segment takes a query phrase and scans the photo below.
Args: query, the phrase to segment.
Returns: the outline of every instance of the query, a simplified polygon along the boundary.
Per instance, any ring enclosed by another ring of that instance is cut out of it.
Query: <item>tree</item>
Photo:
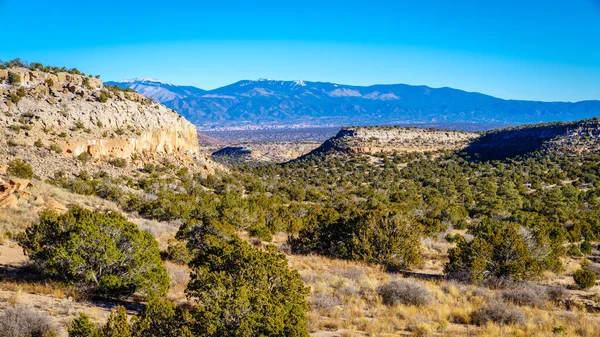
[[[494,221],[487,218],[472,230],[473,240],[467,242],[463,236],[459,238],[456,247],[449,252],[449,261],[445,266],[445,271],[450,277],[457,278],[479,283],[492,279],[509,280],[519,280],[536,278],[545,270],[550,268],[555,262],[555,257],[548,248],[548,244],[544,239],[531,236],[529,231],[523,229],[515,223]]]
[[[297,271],[289,270],[286,257],[269,245],[266,251],[255,248],[235,235],[220,234],[210,230],[192,230],[187,231],[191,237],[190,243],[201,242],[201,245],[194,245],[196,256],[190,264],[193,271],[186,291],[188,296],[199,303],[193,314],[196,321],[193,331],[196,335],[207,336],[279,336],[304,337],[308,335],[305,311],[308,307],[305,301],[308,291],[303,284]]]
[[[290,238],[289,242],[295,252],[300,253],[309,253],[314,252],[339,258],[384,264],[393,269],[402,268],[418,265],[422,262],[420,239],[422,234],[421,226],[402,213],[385,210],[356,211],[351,215],[341,216],[330,208],[320,211],[312,224],[301,230],[298,236]]]
[[[169,288],[169,280],[165,269],[162,265],[157,242],[150,233],[140,231],[136,225],[127,221],[125,217],[115,212],[106,213],[88,210],[78,207],[74,207],[62,215],[52,211],[45,211],[40,214],[39,222],[30,227],[18,237],[18,242],[39,270],[45,275],[77,285],[80,289],[98,295],[112,297],[122,297],[137,293],[149,297],[164,295]]]

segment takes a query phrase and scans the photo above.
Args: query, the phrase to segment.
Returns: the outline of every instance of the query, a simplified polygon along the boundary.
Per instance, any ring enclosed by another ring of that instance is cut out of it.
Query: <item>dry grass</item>
[[[586,312],[582,309],[571,308],[569,312],[557,301],[553,302],[553,296],[565,297],[564,288],[556,296],[546,287],[546,295],[541,294],[542,301],[532,294],[539,286],[528,284],[526,290],[522,290],[517,286],[509,297],[522,305],[512,308],[506,319],[510,321],[489,322],[478,326],[479,319],[486,308],[498,308],[493,306],[502,298],[503,290],[496,290],[449,282],[402,278],[386,273],[382,268],[349,261],[337,260],[316,256],[301,256],[289,255],[290,266],[298,270],[304,281],[311,288],[309,320],[309,327],[313,336],[392,336],[403,335],[428,336],[432,335],[451,336],[600,336],[600,315]],[[417,306],[408,304],[385,305],[377,292],[377,288],[395,278],[418,284],[428,291],[431,297],[427,304]],[[479,310],[480,316],[475,315]]]

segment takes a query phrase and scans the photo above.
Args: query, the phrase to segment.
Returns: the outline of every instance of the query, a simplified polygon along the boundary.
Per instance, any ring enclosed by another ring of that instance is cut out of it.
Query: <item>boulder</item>
[[[39,195],[34,198],[34,203],[38,205],[42,205],[45,204],[45,199],[40,195]]]
[[[4,69],[0,69],[0,81],[6,81],[8,78],[8,70]]]
[[[59,211],[59,212],[66,211],[69,209],[64,205],[53,199],[49,199],[44,203],[44,207],[48,208],[47,209]]]
[[[7,172],[7,167],[6,167],[2,165],[0,165],[0,174],[6,174]]]
[[[4,194],[0,199],[0,208],[13,208],[17,207],[18,203],[18,198],[13,194]]]
[[[30,180],[24,179],[11,178],[13,179],[9,180],[9,185],[13,187],[15,191],[22,191],[29,187],[32,187],[33,185]]]
[[[69,92],[74,93],[77,91],[77,87],[74,85],[70,85],[67,87]]]

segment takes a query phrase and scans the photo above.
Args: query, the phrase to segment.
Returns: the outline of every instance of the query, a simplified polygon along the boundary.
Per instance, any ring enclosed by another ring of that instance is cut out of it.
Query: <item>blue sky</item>
[[[347,0],[227,1],[80,1],[32,1],[0,0],[0,13],[12,13],[3,17],[3,36],[0,46],[0,59],[7,60],[15,57],[53,65],[76,67],[87,73],[100,74],[104,80],[138,77],[153,77],[177,84],[193,85],[205,89],[211,89],[243,79],[270,78],[292,80],[299,79],[361,85],[389,83],[423,84],[435,87],[449,86],[465,90],[481,92],[504,98],[571,101],[600,98],[600,0],[540,1],[536,0],[502,1],[431,0],[427,1],[376,0],[364,1]]]

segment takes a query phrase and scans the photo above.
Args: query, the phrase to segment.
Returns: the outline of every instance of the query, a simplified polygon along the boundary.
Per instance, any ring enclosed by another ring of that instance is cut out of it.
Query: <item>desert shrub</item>
[[[56,336],[57,330],[56,324],[45,314],[36,312],[24,307],[19,306],[15,308],[11,307],[6,308],[3,314],[0,314],[0,337],[52,337]]]
[[[34,146],[38,148],[42,148],[44,145],[41,139],[37,139],[34,143]]]
[[[69,337],[93,337],[97,334],[97,330],[96,326],[86,314],[81,314],[80,316],[72,320],[72,321],[68,328],[68,333]]]
[[[543,306],[548,298],[548,295],[545,288],[531,283],[523,283],[514,288],[510,289],[505,289],[502,293],[502,298],[507,301],[515,304],[524,306],[541,307]]]
[[[269,242],[273,240],[273,237],[270,230],[265,226],[253,226],[248,231],[250,236],[254,238],[258,238],[264,241],[268,241]]]
[[[171,261],[180,264],[185,265],[191,261],[192,257],[190,252],[187,247],[185,242],[175,239],[170,239],[168,243],[167,252],[167,258]]]
[[[583,256],[583,255],[580,249],[577,245],[571,245],[567,251],[567,254],[570,256],[575,257],[579,257]]]
[[[22,87],[17,90],[17,95],[22,98],[23,96],[24,98],[27,94],[26,90]]]
[[[398,304],[419,305],[423,305],[429,303],[431,300],[431,295],[425,287],[411,280],[395,279],[377,288],[377,292],[381,297],[384,304],[389,306]]]
[[[596,281],[596,274],[592,271],[587,268],[587,266],[583,266],[574,272],[573,278],[577,286],[581,289],[588,289],[594,286]]]
[[[341,305],[341,302],[337,297],[322,293],[316,293],[311,296],[311,307],[315,309],[330,309],[335,307]]]
[[[548,297],[551,301],[555,303],[559,303],[559,304],[564,302],[568,299],[568,295],[569,295],[566,289],[562,286],[552,286],[547,288],[547,291]]]
[[[306,313],[307,306],[305,297],[308,293],[297,271],[289,269],[287,259],[272,246],[267,246],[266,250],[258,249],[240,239],[231,229],[220,230],[218,222],[208,226],[197,222],[194,226],[189,224],[177,234],[189,236],[188,243],[195,252],[194,260],[190,264],[193,270],[186,292],[188,296],[202,305],[195,308],[193,314],[198,324],[194,328],[195,335],[209,336],[308,336]]]
[[[525,323],[525,314],[519,308],[500,301],[493,301],[473,312],[472,317],[473,322],[478,325],[484,325],[489,322],[492,322],[503,325],[508,324],[512,324],[516,325]]]
[[[471,230],[474,236],[473,240],[468,241],[462,237],[458,239],[456,247],[449,251],[449,261],[445,266],[445,272],[450,278],[478,283],[494,280],[497,282],[526,280],[539,277],[544,270],[560,268],[560,261],[556,255],[549,251],[537,250],[537,246],[546,246],[547,243],[543,237],[537,238],[524,235],[519,225],[512,223],[494,221],[486,218],[483,222]],[[539,255],[539,251],[545,252]]]
[[[7,170],[7,174],[15,176],[21,178],[27,179],[31,179],[33,176],[33,169],[28,163],[21,159],[15,159],[8,163]]]
[[[99,295],[113,297],[125,297],[137,292],[148,297],[165,294],[168,289],[169,280],[165,269],[162,265],[157,242],[150,233],[140,231],[136,225],[127,221],[125,217],[115,212],[107,213],[90,211],[79,207],[75,207],[61,215],[52,211],[41,212],[38,223],[34,224],[18,237],[18,242],[35,266],[44,274],[57,279],[75,284],[83,291]]]
[[[18,104],[22,97],[15,93],[10,93],[9,95],[9,99],[12,103],[17,104]]]
[[[125,308],[121,306],[117,306],[116,310],[112,311],[107,320],[104,326],[98,330],[97,337],[131,337],[133,336]]]
[[[49,148],[49,150],[58,154],[62,153],[63,151],[61,147],[57,144],[56,143],[52,143]]]
[[[579,248],[582,254],[588,255],[592,253],[592,246],[590,242],[586,240],[581,243]]]
[[[98,101],[102,103],[104,103],[108,101],[109,97],[110,94],[106,90],[102,90],[98,96]]]
[[[123,168],[127,167],[127,163],[126,159],[122,158],[116,158],[109,160],[109,163],[114,166],[119,168]]]
[[[9,72],[8,75],[8,83],[14,85],[19,85],[21,82],[21,78],[19,74],[14,72]]]
[[[54,80],[52,78],[48,78],[45,82],[48,87],[53,87],[54,85]]]
[[[78,160],[85,163],[86,162],[87,162],[91,159],[91,155],[90,154],[86,152],[81,152],[77,157]]]

